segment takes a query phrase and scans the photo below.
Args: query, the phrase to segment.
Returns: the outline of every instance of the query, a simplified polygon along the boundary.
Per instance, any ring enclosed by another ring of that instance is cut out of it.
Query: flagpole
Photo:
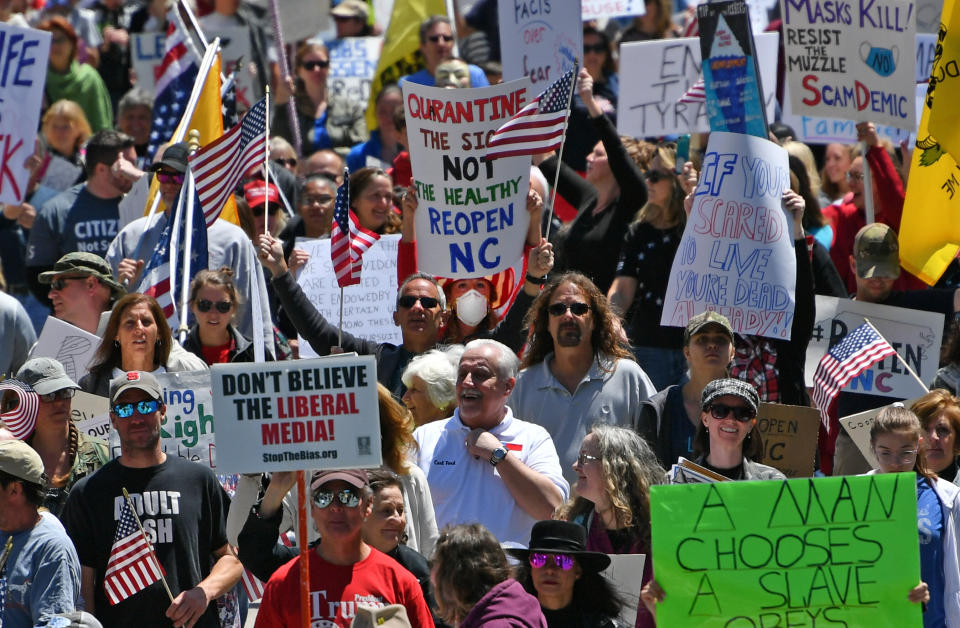
[[[342,347],[342,333],[343,321],[344,299],[344,287],[340,286],[340,299],[339,314],[338,337],[338,347]]]
[[[179,0],[178,5],[182,8],[201,43],[204,47],[208,47],[208,43],[196,17],[189,5],[189,3],[184,0]]]
[[[307,489],[306,472],[300,469],[297,473],[297,511],[299,538],[300,564],[300,602],[301,624],[304,628],[308,628],[312,625],[310,611],[310,578],[309,551],[306,499]]]
[[[184,229],[184,248],[183,271],[181,299],[181,311],[179,316],[178,339],[181,344],[185,342],[189,329],[187,325],[188,313],[187,305],[189,301],[190,271],[192,252],[193,220],[193,214],[195,210],[195,182],[191,167],[188,162],[185,181],[186,187],[186,194],[182,225]],[[189,148],[189,155],[194,154],[199,147],[199,132],[193,128],[190,132]]]
[[[562,164],[562,158],[566,137],[573,94],[578,74],[578,70],[579,58],[574,58],[574,75],[570,89],[564,122],[563,133],[559,150],[556,170],[553,185],[551,190],[547,224],[546,230],[544,238],[548,240],[551,229],[558,183]]]
[[[264,235],[269,234],[269,170],[270,148],[269,144],[270,140],[270,87],[268,83],[265,87],[265,118],[266,122],[265,127],[265,135],[264,172]]]
[[[925,393],[929,393],[929,388],[927,386],[905,360],[895,350],[894,354],[897,358],[923,389]],[[882,338],[887,342],[885,338],[866,316],[862,317],[866,324],[871,328]]]
[[[282,31],[282,26],[280,21],[277,0],[270,0],[269,6],[274,34],[274,39],[279,58],[278,60],[283,70],[283,83],[288,83],[291,77]],[[291,93],[287,102],[287,113],[293,133],[294,146],[297,156],[301,155],[302,147],[302,142],[295,102],[295,95]]]
[[[862,155],[862,176],[864,205],[866,224],[870,224],[875,222],[875,217],[874,200],[872,182],[872,175],[866,153],[870,150],[865,141],[860,143]]]
[[[156,555],[152,544],[147,536],[128,492],[124,486],[121,490],[129,508],[146,543],[147,548],[152,558],[158,566],[162,566]],[[161,568],[159,575],[162,583],[172,604],[174,602],[174,598]]]

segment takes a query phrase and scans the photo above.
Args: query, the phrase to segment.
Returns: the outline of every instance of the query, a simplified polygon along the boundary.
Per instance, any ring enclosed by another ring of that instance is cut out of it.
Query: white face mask
[[[487,298],[475,289],[471,289],[456,299],[456,311],[458,319],[465,324],[469,326],[477,326],[485,317],[487,313]]]

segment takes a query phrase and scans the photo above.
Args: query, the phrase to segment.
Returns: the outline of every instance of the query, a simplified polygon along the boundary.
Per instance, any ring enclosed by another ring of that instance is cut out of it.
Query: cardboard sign
[[[221,427],[216,439],[220,454],[221,472],[251,472],[349,468],[373,468],[382,464],[375,356],[340,355],[315,359],[265,364],[217,364],[211,370],[216,414]]]
[[[71,401],[71,418],[77,425],[78,430],[87,435],[107,440],[110,431],[109,398],[77,390]]]
[[[392,314],[395,310],[398,289],[397,278],[397,249],[400,235],[383,235],[363,256],[362,284],[344,289],[343,330],[357,337],[399,345],[403,342],[400,329],[393,321]],[[330,239],[311,239],[297,238],[296,247],[309,253],[310,259],[300,271],[296,280],[310,301],[330,323],[336,325],[339,320],[341,291],[337,284],[331,261]],[[316,353],[305,339],[299,336],[300,357],[317,357]]]
[[[805,383],[810,388],[819,361],[828,350],[843,339],[848,332],[863,324],[865,316],[925,383],[932,381],[938,368],[943,328],[943,314],[816,295],[816,321],[807,350],[805,365]],[[850,392],[884,396],[894,400],[910,398],[926,392],[910,374],[899,360],[891,357],[878,362],[851,380],[843,390]]]
[[[342,98],[360,102],[367,102],[370,97],[370,88],[383,41],[383,37],[359,37],[355,38],[345,38],[332,41],[329,46],[329,58],[330,64],[327,81],[327,85],[331,98]]]
[[[581,5],[582,21],[605,18],[611,18],[625,16],[641,16],[645,14],[645,2],[642,0],[581,0]]]
[[[796,114],[874,122],[909,130],[915,129],[917,124],[914,102],[915,67],[914,42],[916,22],[913,2],[900,0],[858,0],[848,3],[828,3],[821,0],[781,0],[787,76],[791,89],[791,105]]]
[[[3,68],[0,78],[0,203],[20,204],[25,200],[30,173],[26,167],[26,161],[34,152],[46,79],[51,38],[51,32],[23,28],[0,22],[0,64]]]
[[[757,425],[763,438],[764,450],[763,464],[777,468],[789,478],[812,477],[818,440],[818,432],[821,419],[819,411],[815,408],[762,402],[758,408]]]
[[[548,2],[516,2],[512,0],[499,0],[498,11],[503,79],[507,81],[527,76],[533,85],[533,94],[541,92],[574,66],[576,60],[583,57],[582,23],[579,0],[568,0]]]
[[[49,357],[58,360],[64,367],[65,372],[76,383],[88,372],[88,367],[101,341],[99,337],[62,320],[49,315],[46,321],[36,344],[31,353],[31,357]]]
[[[909,602],[906,595],[921,579],[917,535],[916,480],[913,473],[849,477],[651,486],[651,509],[653,553],[657,581],[667,595],[657,607],[657,624],[674,628],[748,627],[802,625],[891,626],[922,626],[921,605]]]
[[[617,125],[619,134],[634,137],[657,137],[664,135],[709,132],[710,128],[705,102],[680,102],[686,91],[700,79],[701,55],[699,37],[638,42],[623,43],[620,48],[620,67],[624,69],[620,77],[620,91],[618,103]],[[754,37],[764,94],[765,110],[769,120],[774,118],[776,105],[776,62],[779,39],[778,33],[758,33]]]
[[[645,554],[610,554],[611,564],[600,573],[608,579],[623,602],[619,618],[625,626],[634,626],[636,622],[637,608],[644,603],[640,600],[640,592],[646,556]]]
[[[737,333],[784,339],[790,338],[794,311],[796,268],[791,219],[781,207],[781,193],[789,187],[789,173],[786,150],[770,141],[746,135],[717,132],[711,134],[692,210],[671,269],[661,322],[665,326],[685,326],[691,317],[706,310],[714,310],[726,316]]]
[[[522,253],[529,222],[526,201],[529,185],[530,157],[523,156],[486,160],[486,142],[490,134],[505,123],[535,97],[527,78],[493,86],[468,89],[444,89],[413,84],[405,81],[402,85],[413,175],[419,200],[416,221],[419,270],[436,276],[458,278],[483,277],[509,268]]]
[[[159,33],[131,33],[130,38],[130,52],[132,64],[137,78],[136,85],[146,90],[153,95],[155,91],[155,69],[161,65],[164,53],[166,34],[158,32]]]

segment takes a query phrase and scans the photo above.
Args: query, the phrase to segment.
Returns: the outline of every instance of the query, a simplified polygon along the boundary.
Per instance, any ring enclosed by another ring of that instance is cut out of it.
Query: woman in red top
[[[225,266],[217,270],[205,270],[198,272],[190,286],[190,308],[196,321],[191,327],[183,347],[204,360],[208,365],[233,362],[251,362],[255,359],[252,341],[241,334],[233,324],[238,304],[237,292],[232,279],[233,270]]]

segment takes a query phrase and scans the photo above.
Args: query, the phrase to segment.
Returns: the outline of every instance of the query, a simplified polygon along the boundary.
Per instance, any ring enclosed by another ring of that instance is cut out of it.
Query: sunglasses
[[[411,308],[419,301],[425,309],[431,309],[437,306],[439,302],[437,298],[423,296],[405,295],[398,298],[398,306],[405,308]]]
[[[329,67],[330,63],[328,60],[313,60],[311,61],[306,61],[301,64],[303,68],[309,71],[314,71],[318,69],[325,69]]]
[[[161,171],[157,171],[156,175],[158,182],[162,184],[182,184],[185,179],[185,175],[181,173],[170,173]]]
[[[645,180],[652,184],[656,184],[662,180],[667,180],[673,175],[667,172],[655,170],[652,170],[644,172],[643,176]]]
[[[282,166],[291,168],[296,167],[297,163],[298,163],[296,158],[280,158],[273,160]]]
[[[607,52],[607,47],[601,43],[591,45],[585,44],[584,47],[584,54],[593,53],[601,54]]]
[[[75,395],[76,390],[72,388],[65,388],[51,393],[38,395],[41,401],[47,402],[51,402],[73,398]]]
[[[718,420],[725,419],[731,412],[737,421],[744,422],[749,421],[755,417],[755,413],[750,408],[744,407],[738,407],[728,406],[724,404],[716,403],[710,405],[708,409],[712,417]]]
[[[601,457],[589,455],[584,453],[579,453],[579,454],[576,460],[577,464],[582,467],[587,463],[592,462],[597,462],[601,461]]]
[[[452,42],[454,38],[452,35],[433,35],[428,37],[428,40],[433,43],[437,43],[441,40],[445,42]]]
[[[133,402],[115,404],[112,409],[114,414],[121,418],[128,418],[132,416],[135,410],[140,415],[148,415],[157,411],[160,405],[160,401],[156,399],[150,399]]]
[[[344,489],[338,492],[328,491],[317,491],[313,496],[313,503],[317,508],[324,509],[331,505],[335,499],[343,506],[349,508],[354,508],[360,504],[360,493],[354,489]]]
[[[227,301],[220,301],[214,302],[205,299],[201,299],[196,302],[196,306],[199,311],[204,313],[209,312],[214,306],[219,313],[226,314],[232,309],[232,303]]]
[[[529,562],[532,567],[539,568],[546,566],[549,560],[563,571],[568,571],[573,568],[575,561],[574,557],[564,554],[551,554],[536,552],[531,552],[529,556]]]
[[[57,277],[51,281],[51,290],[60,291],[64,290],[68,281],[79,280],[85,280],[88,276],[68,276],[64,277]]]
[[[565,303],[555,303],[548,306],[547,310],[550,315],[558,317],[563,315],[569,310],[574,316],[582,316],[591,310],[591,306],[585,303],[578,302],[574,302],[569,304]]]

